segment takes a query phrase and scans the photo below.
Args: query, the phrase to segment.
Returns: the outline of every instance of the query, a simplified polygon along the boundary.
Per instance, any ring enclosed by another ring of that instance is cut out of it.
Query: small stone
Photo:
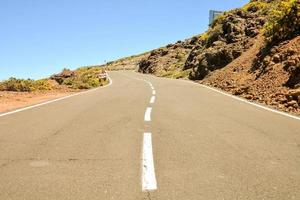
[[[281,103],[286,103],[287,101],[287,99],[285,98],[279,98],[277,101]]]
[[[286,104],[289,106],[294,107],[298,107],[298,102],[294,100],[290,101]]]
[[[287,94],[286,97],[287,101],[289,102],[293,100],[293,96],[289,94]]]
[[[296,52],[294,49],[290,48],[287,50],[287,52],[290,56],[291,55],[295,54]]]
[[[270,52],[271,54],[272,55],[273,55],[278,52],[277,48],[275,47],[273,48],[272,48]]]
[[[280,62],[280,56],[277,54],[276,53],[273,57],[273,61],[276,63]]]
[[[294,88],[296,89],[300,89],[300,83],[299,83],[295,85]]]
[[[296,90],[294,90],[290,92],[287,96],[291,96],[289,97],[297,99],[298,97],[299,95],[300,97],[300,90],[298,89]]]
[[[296,66],[296,61],[293,59],[289,60],[288,60],[286,64],[288,67],[291,66]]]
[[[249,94],[247,95],[246,95],[243,97],[249,100],[253,99],[253,95]]]

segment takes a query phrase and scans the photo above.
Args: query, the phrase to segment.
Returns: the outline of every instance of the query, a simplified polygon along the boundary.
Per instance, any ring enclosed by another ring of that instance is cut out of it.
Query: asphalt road
[[[129,72],[111,72],[112,85],[66,99],[12,114],[0,117],[0,200],[56,200],[97,199],[134,200],[138,199],[183,200],[270,200],[279,200],[300,199],[300,121],[295,119],[262,109],[189,82],[161,78]]]

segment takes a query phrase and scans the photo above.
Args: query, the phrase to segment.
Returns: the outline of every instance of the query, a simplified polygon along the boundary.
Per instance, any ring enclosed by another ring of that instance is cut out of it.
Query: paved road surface
[[[35,108],[10,115],[0,117],[0,199],[7,200],[55,200],[96,199],[135,200],[139,199],[182,200],[235,200],[239,199],[260,200],[274,199],[279,200],[300,199],[300,121],[259,108],[223,95],[198,85],[187,82],[153,77],[132,72],[110,72],[113,82],[111,86]]]

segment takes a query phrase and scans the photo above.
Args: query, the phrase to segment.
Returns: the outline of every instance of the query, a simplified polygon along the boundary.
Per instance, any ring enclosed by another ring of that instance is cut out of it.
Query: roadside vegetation
[[[108,84],[108,80],[105,76],[105,69],[98,67],[83,67],[73,71],[68,69],[63,69],[61,73],[53,75],[49,78],[37,80],[27,79],[20,79],[12,77],[7,80],[0,82],[0,91],[28,92],[41,91],[58,90],[62,89],[63,91],[68,89],[73,90],[90,89],[96,87],[102,86]]]
[[[40,90],[51,90],[52,88],[48,80],[46,79],[37,80],[27,79],[21,79],[13,78],[13,77],[9,79],[2,82],[0,82],[0,91],[6,91],[25,92],[30,92]]]
[[[219,35],[223,34],[224,22],[229,20],[227,17],[233,14],[242,12],[246,13],[248,12],[255,13],[259,16],[262,16],[266,18],[266,22],[261,31],[265,35],[266,39],[269,43],[277,43],[285,40],[290,39],[300,34],[300,0],[275,0],[271,1],[261,0],[251,0],[250,2],[241,8],[230,11],[225,12],[215,19],[211,26],[207,31],[200,35],[201,42],[206,45],[210,45],[215,41],[219,39]]]
[[[240,8],[225,12],[215,19],[206,32],[185,40],[138,55],[124,58],[101,65],[83,67],[73,71],[65,68],[61,73],[53,75],[48,79],[39,81],[18,79],[13,78],[0,83],[0,90],[22,91],[51,90],[53,86],[53,82],[60,87],[68,88],[72,90],[87,89],[107,84],[108,80],[102,77],[104,70],[110,71],[117,70],[136,70],[143,73],[153,74],[162,77],[190,79],[225,90],[248,99],[276,107],[284,111],[300,113],[300,22],[300,0],[252,0],[247,4]]]
[[[286,40],[291,39],[300,34],[300,1],[298,0],[282,0],[275,3],[277,4],[272,5],[268,12],[268,20],[264,27],[265,31],[265,37],[266,35],[268,41],[272,43],[277,43]]]
[[[99,67],[83,67],[73,71],[68,69],[63,69],[63,71],[50,77],[51,79],[56,81],[59,85],[67,86],[68,88],[75,89],[89,89],[105,85],[108,83],[108,79],[103,76],[105,73],[104,69]]]

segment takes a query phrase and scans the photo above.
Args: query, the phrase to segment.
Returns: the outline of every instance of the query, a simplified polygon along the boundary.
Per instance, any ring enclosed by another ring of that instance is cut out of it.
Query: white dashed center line
[[[152,108],[151,107],[147,107],[144,118],[144,121],[148,121],[147,122],[151,121],[151,114]]]
[[[152,96],[150,100],[150,104],[153,104],[155,101],[155,96]]]
[[[144,133],[143,146],[142,171],[143,169],[142,176],[142,190],[145,191],[156,190],[157,188],[157,183],[155,173],[153,157],[152,142],[152,138],[151,133]]]
[[[148,132],[145,132],[143,138],[142,160],[142,187],[142,191],[148,191],[157,190],[157,182],[154,167],[153,153],[152,146],[152,134]],[[152,95],[150,100],[150,104],[154,104],[156,99],[156,91],[154,87],[151,82],[143,79],[137,78],[133,78],[135,79],[146,82],[150,87],[152,90]],[[151,121],[151,117],[152,107],[147,107],[145,112],[144,119],[145,122],[149,122]]]

